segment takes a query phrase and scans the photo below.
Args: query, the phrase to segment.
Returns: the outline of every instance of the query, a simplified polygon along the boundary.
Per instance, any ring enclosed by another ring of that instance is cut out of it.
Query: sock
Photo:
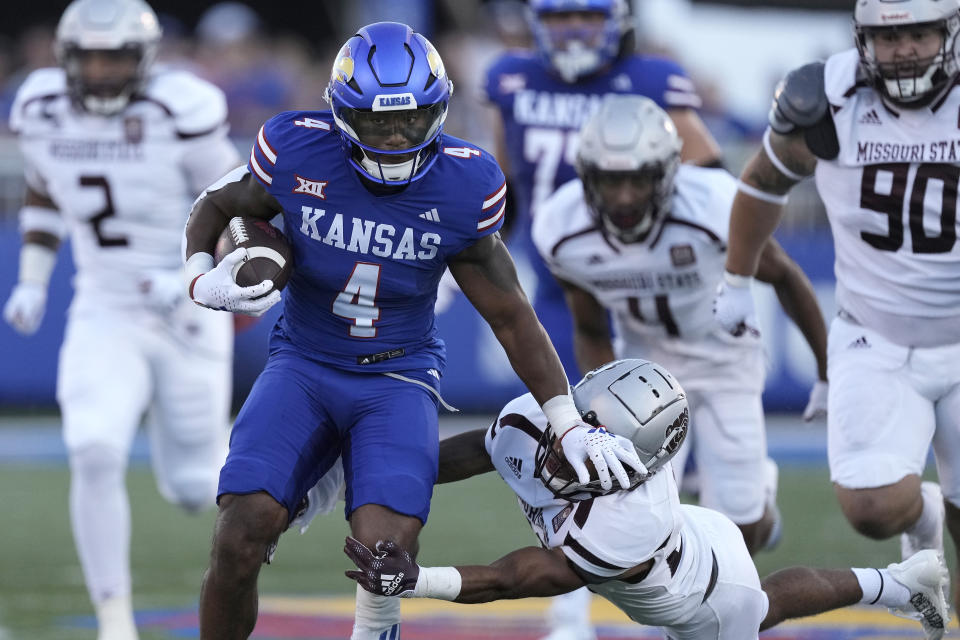
[[[584,587],[552,598],[548,619],[551,628],[566,627],[584,628],[590,626],[590,612],[591,592]]]
[[[350,640],[399,640],[400,612],[400,598],[393,598],[371,594],[358,585],[356,597],[355,620],[353,631]]]
[[[112,448],[91,446],[71,453],[70,514],[74,538],[89,594],[94,604],[112,598],[125,596],[129,599],[131,584],[129,560],[130,528],[129,504],[124,479],[126,464],[124,455]]]
[[[863,593],[860,603],[864,604],[888,607],[899,607],[909,603],[910,591],[890,575],[887,569],[865,568],[855,568],[851,569],[857,578]]]
[[[921,513],[916,522],[907,529],[906,533],[924,540],[933,539],[936,529],[943,526],[939,516],[942,499],[941,495],[938,490],[934,492],[921,490],[921,498],[923,506]]]

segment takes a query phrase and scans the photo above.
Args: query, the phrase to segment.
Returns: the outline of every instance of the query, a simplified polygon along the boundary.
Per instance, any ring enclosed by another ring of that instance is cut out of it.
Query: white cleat
[[[138,635],[134,620],[132,603],[130,596],[117,596],[103,601],[97,605],[98,634],[96,640],[138,640]]]
[[[924,536],[903,532],[900,537],[901,547],[901,557],[904,561],[922,549],[934,549],[939,553],[940,557],[944,558],[943,535],[943,526],[945,518],[945,510],[942,492],[938,483],[926,481],[921,484],[921,490],[925,502],[937,505],[937,519],[938,525],[928,536]]]
[[[902,607],[889,609],[895,615],[921,621],[926,640],[939,640],[943,637],[949,618],[944,588],[948,580],[948,570],[936,550],[924,548],[900,563],[890,564],[887,568],[891,576],[910,591],[910,601]]]
[[[554,627],[548,635],[542,637],[541,640],[598,640],[592,626],[563,625]]]

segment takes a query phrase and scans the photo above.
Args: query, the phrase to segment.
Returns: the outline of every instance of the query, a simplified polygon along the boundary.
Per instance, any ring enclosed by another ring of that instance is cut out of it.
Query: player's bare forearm
[[[218,189],[210,191],[196,202],[187,223],[185,233],[187,242],[185,255],[189,257],[198,252],[212,253],[219,236],[232,217],[239,216],[250,216],[270,220],[282,209],[279,203],[249,174],[244,174],[239,180],[228,182]]]
[[[453,482],[465,479],[494,470],[494,466],[486,450],[485,439],[486,429],[477,429],[444,439],[439,444],[439,470],[437,484]]]
[[[567,379],[553,345],[539,321],[518,280],[513,260],[497,234],[485,237],[456,256],[449,263],[450,271],[466,296],[489,325],[505,351],[515,372],[539,403],[569,392]]]
[[[683,141],[681,152],[681,162],[703,166],[719,166],[721,162],[721,151],[717,143],[696,111],[688,108],[682,109],[672,109],[668,112],[677,129],[677,133]]]
[[[772,237],[765,246],[761,255],[759,268],[756,275],[757,279],[773,285],[781,305],[786,313],[798,327],[809,345],[816,359],[819,379],[826,381],[827,351],[827,331],[822,312],[815,294],[812,283],[799,266],[786,253]]]
[[[783,208],[781,204],[769,201],[741,189],[735,196],[731,212],[728,253],[725,268],[731,273],[750,276],[756,274],[761,253],[780,220]],[[797,181],[781,172],[770,159],[765,149],[760,149],[747,164],[741,175],[741,181],[754,190],[773,198],[787,194]],[[801,134],[785,136],[771,132],[770,137],[771,147],[780,162],[793,173],[799,175],[809,175],[815,169],[816,159],[808,150]]]
[[[582,373],[592,370],[615,359],[605,308],[587,291],[569,282],[558,280],[563,288],[566,302],[572,314],[574,326],[574,350],[577,363]]]
[[[461,591],[455,601],[462,603],[479,603],[505,599],[513,599],[529,597],[548,597],[572,591],[586,584],[570,568],[559,548],[549,550],[537,547],[527,547],[512,552],[488,566],[474,566],[456,567],[462,578]]]

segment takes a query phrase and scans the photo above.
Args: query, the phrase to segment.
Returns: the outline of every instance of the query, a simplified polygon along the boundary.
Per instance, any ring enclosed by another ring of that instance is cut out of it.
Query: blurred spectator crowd
[[[531,46],[523,0],[359,0],[326,6],[326,16],[334,21],[333,35],[310,39],[299,33],[278,30],[264,18],[266,2],[246,4],[232,0],[211,5],[194,24],[188,24],[155,2],[164,32],[158,63],[187,68],[218,85],[227,95],[231,133],[243,156],[261,124],[278,111],[289,109],[326,109],[323,95],[333,58],[342,43],[358,25],[385,19],[406,22],[433,40],[456,87],[444,130],[492,150],[493,135],[482,89],[485,70],[504,48]],[[23,188],[21,158],[7,126],[10,107],[20,83],[32,69],[57,65],[53,52],[54,29],[59,15],[53,12],[46,22],[24,26],[15,37],[0,42],[0,223],[11,223],[22,201]],[[704,104],[700,114],[724,150],[728,168],[735,173],[757,143],[766,125],[765,121],[747,121],[726,110],[714,79],[699,75],[696,69],[688,69],[697,83]],[[809,226],[825,222],[812,184],[796,190],[793,199],[801,213],[793,219],[794,225]],[[646,37],[639,40],[640,48],[684,62],[683,52],[672,51]]]

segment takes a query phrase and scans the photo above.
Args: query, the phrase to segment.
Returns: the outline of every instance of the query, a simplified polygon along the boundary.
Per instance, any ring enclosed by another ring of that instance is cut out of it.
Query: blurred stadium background
[[[481,91],[484,69],[503,48],[528,44],[521,0],[357,0],[209,2],[151,0],[165,28],[160,62],[188,67],[219,85],[228,96],[232,135],[243,156],[263,120],[286,108],[323,108],[322,95],[335,51],[357,26],[379,20],[405,21],[433,40],[457,86],[446,129],[490,149],[494,146]],[[69,250],[62,248],[44,324],[35,336],[24,339],[0,322],[0,594],[0,640],[92,638],[93,622],[69,531],[65,458],[57,429],[53,382],[66,309],[71,295]],[[641,48],[670,55],[688,68],[705,102],[701,115],[723,148],[728,168],[735,174],[759,143],[774,84],[791,68],[850,46],[852,0],[633,0]],[[786,518],[786,537],[778,551],[758,557],[761,574],[794,563],[845,566],[884,565],[898,558],[896,542],[876,543],[857,537],[843,519],[832,495],[826,469],[824,425],[802,426],[797,418],[815,374],[813,359],[797,330],[785,319],[771,291],[763,291],[759,307],[769,360],[765,405],[770,414],[771,453],[781,464],[781,502]],[[133,553],[135,600],[148,638],[196,637],[195,605],[212,529],[212,513],[190,519],[162,502],[151,483],[144,442],[139,439],[129,477],[134,527]],[[351,608],[279,596],[351,595],[340,550],[346,526],[338,515],[317,523],[306,536],[285,535],[275,565],[262,573],[262,593],[267,594],[257,638],[343,637]],[[5,298],[16,278],[17,248],[16,214],[23,196],[22,166],[5,121],[16,89],[29,70],[53,64],[52,33],[66,0],[43,0],[32,3],[0,2],[0,296]],[[493,476],[457,486],[439,488],[420,556],[425,563],[486,562],[519,545],[533,541],[506,487]],[[469,416],[444,420],[445,430],[484,426],[504,401],[523,391],[491,333],[464,299],[454,299],[438,320],[450,354],[442,393]],[[820,201],[809,181],[794,190],[779,240],[813,280],[827,318],[834,313],[831,239]],[[921,637],[913,627],[889,626],[890,617],[854,617],[764,636],[770,638],[886,638]],[[451,628],[449,609],[406,631],[405,637],[534,638],[540,619],[536,604],[503,633],[482,622]],[[237,337],[235,400],[239,404],[262,366],[272,315]],[[516,256],[528,294],[537,286],[525,254]],[[602,637],[651,637],[613,622]]]

